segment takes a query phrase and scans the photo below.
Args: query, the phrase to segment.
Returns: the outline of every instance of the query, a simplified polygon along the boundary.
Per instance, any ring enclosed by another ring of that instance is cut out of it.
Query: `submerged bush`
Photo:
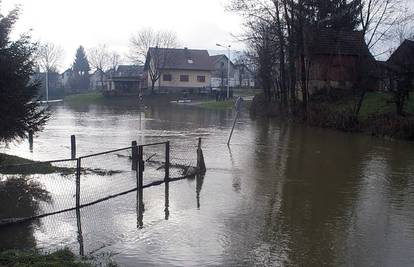
[[[329,104],[325,103],[312,103],[310,106],[310,114],[308,118],[308,122],[310,125],[322,127],[327,128],[332,128],[337,129],[342,131],[353,132],[357,132],[361,131],[361,126],[357,117],[351,108],[345,107],[341,109],[336,105]]]
[[[382,114],[372,115],[368,118],[366,127],[368,132],[372,135],[375,136],[406,139],[409,140],[414,140],[414,116],[399,116],[394,113],[390,113],[386,114]]]

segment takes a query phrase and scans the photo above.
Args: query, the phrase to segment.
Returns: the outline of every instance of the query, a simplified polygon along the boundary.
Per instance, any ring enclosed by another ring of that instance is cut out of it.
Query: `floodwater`
[[[147,143],[171,140],[171,147],[190,147],[200,135],[203,139],[202,145],[207,167],[206,176],[188,179],[145,189],[143,193],[144,212],[137,212],[137,193],[132,193],[81,209],[80,214],[73,212],[47,217],[31,223],[0,229],[2,248],[18,247],[25,248],[36,247],[47,251],[66,246],[77,252],[104,258],[108,256],[122,266],[214,266],[218,265],[303,266],[414,266],[414,144],[406,142],[387,141],[362,135],[344,133],[283,123],[276,120],[255,120],[243,113],[236,127],[231,146],[226,145],[234,114],[230,111],[205,110],[196,107],[165,104],[151,105],[142,113],[131,100],[108,104],[81,106],[59,105],[52,108],[53,117],[44,131],[35,138],[33,152],[29,151],[28,143],[13,144],[0,151],[39,160],[70,157],[70,134],[76,134],[78,156],[128,146],[132,140]],[[77,218],[81,221],[82,229],[77,228]],[[103,182],[103,187],[116,186],[116,180],[111,186]]]

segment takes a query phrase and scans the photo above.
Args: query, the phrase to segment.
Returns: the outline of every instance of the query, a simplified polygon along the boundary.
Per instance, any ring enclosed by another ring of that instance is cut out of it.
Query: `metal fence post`
[[[133,171],[137,171],[138,161],[138,150],[137,143],[136,141],[132,141],[132,145],[131,143],[132,149],[132,164],[131,168]]]
[[[71,135],[71,159],[75,159],[76,157],[76,139],[75,135]]]
[[[144,169],[143,152],[143,146],[141,145],[139,146],[138,147],[138,188],[142,188],[143,186],[143,175]]]
[[[138,164],[136,173],[137,183],[137,227],[142,229],[143,225],[143,215],[144,211],[143,196],[143,173],[144,169],[143,154],[143,146],[141,145],[137,147],[136,157],[136,161]]]
[[[169,174],[170,162],[170,143],[168,140],[165,144],[165,176],[164,180],[167,181],[169,180],[170,172]]]
[[[78,158],[77,160],[76,177],[76,208],[79,209],[80,205],[80,187],[81,169],[81,158]]]
[[[206,171],[206,168],[204,159],[203,152],[201,148],[201,139],[200,137],[198,141],[197,154],[197,167],[199,171],[204,172]]]
[[[28,133],[29,146],[30,152],[33,152],[33,131],[30,130]]]

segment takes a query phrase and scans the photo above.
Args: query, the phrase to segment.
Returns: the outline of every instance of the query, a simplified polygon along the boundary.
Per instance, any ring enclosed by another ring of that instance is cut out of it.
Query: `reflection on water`
[[[342,265],[373,266],[413,266],[414,259],[414,145],[410,143],[385,141],[365,136],[340,133],[328,130],[293,125],[271,120],[252,120],[244,113],[237,125],[230,149],[225,145],[232,122],[232,111],[212,111],[187,106],[151,105],[142,113],[134,103],[124,102],[110,105],[81,107],[59,106],[54,108],[54,116],[44,132],[35,137],[32,155],[26,142],[4,151],[37,159],[49,159],[52,154],[64,158],[70,155],[70,135],[76,133],[80,155],[129,145],[132,140],[147,142],[170,140],[174,149],[195,144],[197,136],[202,136],[207,172],[205,176],[166,184],[116,198],[75,212],[42,219],[36,224],[21,227],[28,241],[21,241],[28,246],[51,248],[67,245],[84,254],[110,252],[121,266],[152,265],[256,265],[331,266]]]

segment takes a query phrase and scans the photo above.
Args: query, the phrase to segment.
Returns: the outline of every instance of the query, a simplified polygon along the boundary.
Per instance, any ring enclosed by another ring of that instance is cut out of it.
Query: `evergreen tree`
[[[328,0],[324,1],[317,1],[317,10],[318,8],[317,20],[322,28],[329,28],[335,30],[340,30],[349,31],[356,30],[361,23],[360,18],[360,12],[362,8],[361,0]]]
[[[336,30],[349,31],[356,30],[359,26],[361,22],[360,16],[360,12],[362,8],[361,0],[303,0],[304,9],[304,13],[306,18],[307,23],[319,29],[329,29]]]
[[[19,10],[16,8],[6,16],[0,15],[0,93],[0,142],[6,142],[25,137],[29,131],[35,132],[41,130],[48,118],[48,114],[46,110],[40,107],[36,100],[39,88],[39,84],[30,80],[34,72],[35,64],[33,60],[36,47],[31,41],[28,35],[21,36],[18,40],[12,41],[9,36],[14,24],[18,18]]]
[[[73,89],[81,90],[85,90],[89,88],[89,74],[90,68],[88,60],[84,49],[82,45],[77,49],[75,58],[72,69],[73,71],[73,76],[71,84]]]

